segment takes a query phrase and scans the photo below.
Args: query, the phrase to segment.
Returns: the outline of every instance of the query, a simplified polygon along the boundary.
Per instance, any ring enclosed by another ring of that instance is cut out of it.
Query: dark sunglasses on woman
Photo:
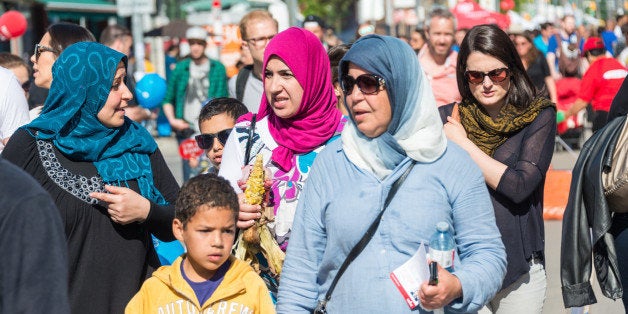
[[[38,44],[36,44],[34,50],[35,61],[38,62],[39,59],[42,52],[51,52],[56,55],[58,54],[58,51],[50,47],[44,45]]]
[[[214,138],[217,138],[220,143],[224,146],[232,130],[233,129],[225,129],[213,134],[206,133],[195,136],[195,140],[200,148],[207,150],[212,148],[214,143]]]
[[[504,81],[509,76],[510,72],[508,68],[499,68],[486,72],[476,71],[472,71],[466,70],[465,75],[468,81],[473,84],[481,84],[486,76],[488,76],[490,80],[494,83],[498,83]]]
[[[366,95],[370,95],[377,94],[381,87],[385,87],[385,80],[381,77],[377,75],[373,74],[363,74],[354,79],[354,78],[346,74],[341,80],[341,86],[344,93],[348,95],[353,92],[354,86],[357,85],[360,92]]]

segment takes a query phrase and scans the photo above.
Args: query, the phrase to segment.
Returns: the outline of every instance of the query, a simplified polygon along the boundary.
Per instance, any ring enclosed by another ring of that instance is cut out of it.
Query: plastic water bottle
[[[439,265],[448,271],[453,272],[454,265],[453,265],[455,250],[455,241],[450,231],[449,224],[446,222],[442,221],[436,224],[436,231],[430,239],[429,248],[429,254],[432,261],[436,261]]]

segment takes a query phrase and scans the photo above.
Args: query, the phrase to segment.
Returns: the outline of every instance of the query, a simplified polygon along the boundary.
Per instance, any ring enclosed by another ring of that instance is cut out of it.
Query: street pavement
[[[545,220],[546,244],[546,270],[548,282],[547,298],[544,307],[543,314],[582,313],[597,314],[617,314],[624,313],[621,300],[614,301],[605,297],[601,292],[596,279],[592,277],[591,281],[598,303],[591,305],[587,308],[583,309],[565,309],[562,300],[560,277],[560,250],[562,223],[560,220]],[[178,154],[178,147],[175,137],[157,137],[156,140],[169,167],[181,186],[182,182],[182,177],[181,160]],[[552,168],[558,170],[571,170],[578,156],[563,150],[555,152],[552,162]]]

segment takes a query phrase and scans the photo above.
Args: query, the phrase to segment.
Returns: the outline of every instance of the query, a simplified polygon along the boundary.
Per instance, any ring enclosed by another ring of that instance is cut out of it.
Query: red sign
[[[196,158],[202,155],[204,151],[199,147],[194,139],[190,138],[181,142],[179,146],[179,153],[181,157],[185,160],[187,160],[191,158]]]

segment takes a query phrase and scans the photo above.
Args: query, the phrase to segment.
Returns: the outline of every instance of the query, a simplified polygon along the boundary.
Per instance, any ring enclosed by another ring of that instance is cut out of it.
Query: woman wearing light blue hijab
[[[340,78],[350,119],[342,134],[342,140],[331,143],[316,159],[296,213],[291,243],[288,248],[279,288],[278,313],[309,313],[325,295],[344,260],[382,209],[391,186],[409,168],[409,173],[387,208],[370,242],[345,271],[326,305],[328,313],[426,313],[426,309],[446,308],[461,312],[475,312],[499,290],[506,265],[505,254],[486,187],[479,169],[462,149],[446,140],[429,82],[420,67],[413,51],[405,42],[389,36],[369,35],[356,41],[340,63]],[[428,244],[437,222],[446,221],[451,227],[456,240],[458,260],[452,274],[439,267],[439,283],[435,286],[421,285],[414,294],[424,307],[410,307],[390,278],[391,272],[410,259],[418,250],[421,243]]]
[[[125,83],[127,59],[123,54],[97,43],[80,42],[67,47],[52,66],[53,79],[49,95],[39,118],[18,130],[3,152],[3,157],[29,172],[53,197],[65,226],[69,261],[69,288],[72,313],[122,313],[126,304],[139,289],[142,283],[159,264],[152,244],[151,233],[163,240],[174,240],[171,227],[174,211],[172,205],[178,192],[178,187],[151,135],[141,126],[125,117],[124,110],[132,95]]]

